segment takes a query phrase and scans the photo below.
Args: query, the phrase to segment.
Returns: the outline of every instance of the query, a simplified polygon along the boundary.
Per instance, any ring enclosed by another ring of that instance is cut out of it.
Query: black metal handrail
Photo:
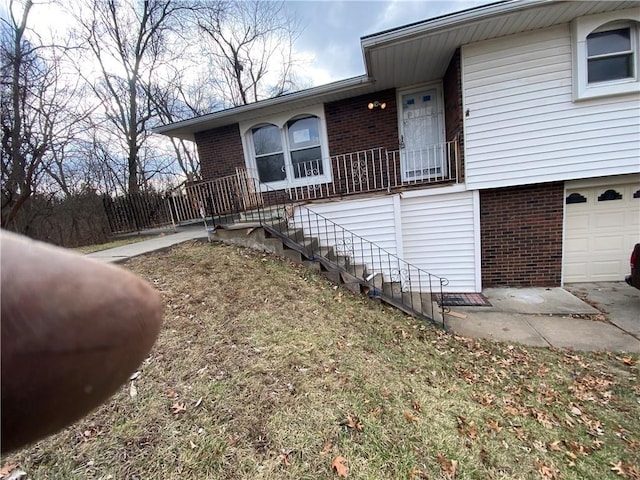
[[[361,236],[348,230],[331,220],[294,201],[285,191],[278,191],[256,181],[256,191],[262,191],[263,203],[254,210],[255,214],[247,219],[258,223],[279,237],[293,243],[310,259],[323,263],[327,267],[341,271],[343,283],[359,283],[371,297],[378,297],[397,307],[421,317],[436,322],[434,292],[440,293],[440,299],[444,298],[443,289],[448,283],[447,279],[428,272],[412,264]],[[445,325],[444,317],[448,310],[441,300],[440,311],[443,329]]]

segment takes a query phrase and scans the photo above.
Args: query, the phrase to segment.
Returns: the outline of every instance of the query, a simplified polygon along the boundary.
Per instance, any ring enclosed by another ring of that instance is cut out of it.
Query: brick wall
[[[198,150],[202,179],[212,179],[235,174],[235,167],[245,167],[244,157],[240,135],[239,126],[237,123],[232,125],[196,133],[195,138]]]
[[[460,61],[461,63],[460,49],[457,49],[452,58],[443,79],[443,88],[445,115],[445,137],[447,141],[451,141],[455,139],[457,134],[460,144],[459,150],[461,170],[459,179],[464,179],[464,169],[463,148],[464,144],[463,125],[462,83]]]
[[[398,149],[397,108],[395,90],[391,89],[377,93],[359,96],[325,104],[325,110],[329,148],[331,156],[379,147],[383,147],[392,150]],[[370,111],[367,107],[369,103],[374,101],[385,102],[387,107],[383,110],[378,107]]]
[[[561,282],[563,214],[564,188],[562,181],[535,185],[485,190],[480,192],[481,237],[482,249],[482,277],[483,287],[532,287],[559,286]]]

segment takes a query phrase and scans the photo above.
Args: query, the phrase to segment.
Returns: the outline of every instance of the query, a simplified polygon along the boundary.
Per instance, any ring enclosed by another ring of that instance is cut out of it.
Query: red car
[[[631,274],[625,277],[626,283],[636,288],[640,289],[640,243],[636,243],[631,255],[630,260],[630,266]]]

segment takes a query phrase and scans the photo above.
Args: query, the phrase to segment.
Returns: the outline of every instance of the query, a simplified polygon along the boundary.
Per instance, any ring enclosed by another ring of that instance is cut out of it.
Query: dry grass
[[[382,305],[337,289],[314,273],[280,259],[229,246],[188,243],[166,252],[135,258],[125,265],[147,279],[162,293],[166,307],[165,329],[134,383],[138,394],[132,399],[128,384],[107,404],[76,425],[5,460],[19,464],[32,478],[169,479],[306,479],[337,478],[331,466],[336,456],[346,457],[350,479],[393,479],[484,478],[507,479],[546,478],[581,479],[638,478],[640,459],[640,393],[637,358],[606,354],[586,354],[506,345],[451,336]],[[171,406],[183,406],[184,410],[174,414]]]

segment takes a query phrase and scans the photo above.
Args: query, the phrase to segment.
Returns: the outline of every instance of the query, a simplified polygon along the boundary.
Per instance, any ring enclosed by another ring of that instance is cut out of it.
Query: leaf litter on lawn
[[[189,242],[166,251],[134,258],[124,265],[155,284],[165,303],[165,323],[160,338],[142,368],[145,374],[136,379],[136,396],[128,383],[100,409],[56,435],[3,458],[3,464],[16,465],[32,478],[110,478],[331,479],[338,475],[333,459],[348,458],[348,479],[465,478],[569,478],[582,479],[633,478],[640,462],[640,394],[637,355],[587,354],[496,343],[451,335],[381,304],[334,287],[315,272],[276,257],[232,246]],[[101,434],[85,436],[83,432],[96,430]]]

